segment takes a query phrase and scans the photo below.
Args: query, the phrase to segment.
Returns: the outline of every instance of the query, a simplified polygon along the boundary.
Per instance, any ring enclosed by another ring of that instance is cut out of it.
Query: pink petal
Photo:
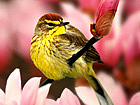
[[[91,24],[90,26],[90,30],[93,35],[94,36],[98,37],[108,35],[108,34],[110,31],[112,24],[117,8],[119,1],[120,0],[102,0],[99,7],[97,14],[96,23],[95,27],[94,24]]]
[[[11,3],[9,11],[9,16],[7,17],[10,17],[12,21],[10,21],[10,25],[13,26],[9,28],[12,29],[12,33],[13,32],[11,37],[14,38],[12,37],[16,38],[16,43],[12,44],[11,46],[12,50],[15,50],[21,56],[25,58],[30,58],[30,42],[32,37],[34,33],[34,29],[38,19],[41,15],[46,13],[46,12],[50,10],[49,5],[48,6],[47,2],[45,6],[44,3],[41,3],[40,0],[13,0]],[[47,10],[46,8],[47,6]]]
[[[17,102],[13,101],[10,103],[5,105],[18,105]]]
[[[117,10],[117,5],[118,7],[119,0],[101,0],[98,10],[97,14],[96,23],[98,20],[103,14],[104,13],[107,11],[112,9]]]
[[[64,14],[63,18],[64,16],[64,21],[70,21],[70,25],[71,24],[76,27],[84,34],[87,39],[90,39],[91,37],[90,31],[88,30],[90,30],[89,23],[92,23],[89,18],[89,17],[81,13],[80,10],[79,10],[72,5],[67,3],[61,3],[61,4]],[[82,26],[81,24],[82,21]],[[73,15],[74,13],[74,17]]]
[[[128,104],[125,93],[123,90],[122,86],[113,79],[112,77],[105,73],[102,72],[97,75],[97,76],[99,80],[110,97],[114,104],[115,105],[128,105]],[[115,98],[118,97],[119,96],[119,98]]]
[[[128,19],[124,24],[122,28],[120,36],[118,40],[118,43],[121,43],[125,54],[124,54],[125,56],[125,60],[127,64],[130,60],[131,61],[132,58],[139,55],[140,53],[140,25],[139,27],[140,21],[140,17],[139,19],[140,15],[140,11],[138,12],[137,12],[129,17]],[[132,27],[129,27],[130,26]]]
[[[65,88],[59,100],[56,101],[58,101],[60,105],[80,105],[80,103],[78,99],[69,89]]]
[[[33,77],[35,78],[32,78],[29,80],[28,81],[25,85],[22,92],[21,99],[21,105],[35,105],[37,98],[38,86],[39,88],[40,80],[42,78],[37,77]]]
[[[140,54],[140,26],[139,28],[140,20],[140,11],[132,15],[126,20],[121,29],[121,33],[118,38],[116,45],[115,47],[114,45],[114,51],[119,51],[119,53],[117,57],[119,58],[119,57],[123,55],[122,54],[124,55],[124,59],[126,67],[125,66],[126,70],[125,70],[126,72],[124,76],[121,72],[118,76],[122,83],[129,88],[133,89],[139,87],[140,80],[139,71],[140,71],[139,68],[139,62],[140,62],[139,58]],[[128,79],[127,81],[124,79]],[[129,79],[129,83],[128,81]],[[129,27],[130,26],[132,27]]]
[[[59,0],[39,0],[43,2],[55,3],[59,3],[61,1]]]
[[[130,15],[140,10],[140,0],[123,0],[125,1],[124,8],[125,11],[127,15]]]
[[[87,0],[89,1],[83,0],[77,0],[80,8],[83,12],[87,13],[91,16],[90,17],[94,19],[95,17],[96,12],[98,8],[100,1],[101,0]]]
[[[113,66],[111,67],[115,66],[118,60],[122,50],[122,49],[121,45],[122,46],[118,39],[120,33],[121,23],[121,16],[123,8],[123,1],[121,1],[120,3],[119,1],[118,12],[117,10],[116,15],[113,22],[111,29],[109,34],[100,40],[96,43],[95,42],[94,46],[99,53],[101,57],[101,59],[102,61],[110,66]],[[111,62],[110,60],[111,57]]]
[[[83,0],[78,0],[78,2],[81,8],[90,8],[94,10],[93,12],[95,12],[98,7],[100,0],[87,0],[89,1]]]
[[[21,95],[21,79],[19,69],[15,69],[10,75],[8,78],[6,86],[5,95],[6,93],[6,102],[7,104],[13,101],[15,101],[19,103]]]
[[[81,99],[86,105],[99,105],[99,103],[97,99],[93,89],[91,87],[85,86],[78,86],[80,87],[76,87],[76,91],[78,95]]]
[[[5,101],[5,94],[2,90],[1,88],[0,91],[0,102],[2,105]]]
[[[40,88],[39,89],[37,97],[36,104],[34,105],[44,105],[46,97],[47,97],[49,91],[50,85],[51,84],[48,84]]]
[[[51,99],[46,99],[45,105],[61,105],[59,104],[55,101]]]
[[[115,33],[114,29],[114,25],[111,29],[110,33],[106,36],[100,40],[96,43],[94,44],[96,45],[94,45],[97,50],[99,53],[101,57],[102,61],[111,66],[117,65],[116,64],[116,63],[118,59],[119,54],[118,54],[120,49],[115,47],[114,48],[116,41]],[[112,58],[111,62],[110,59],[110,58]]]
[[[140,105],[140,92],[139,92],[135,94],[131,99],[129,105]]]
[[[7,3],[1,2],[0,3],[0,40],[1,38],[0,45],[0,72],[2,72],[2,69],[3,71],[6,66],[7,68],[7,65],[11,59],[12,55],[11,57],[12,53],[10,48],[9,47],[9,46],[11,43],[11,37],[10,39],[9,35],[11,31],[9,27],[11,25],[9,24],[10,20],[8,19],[9,15],[8,12],[9,8],[7,7]]]
[[[9,105],[19,105],[15,102],[14,102]]]

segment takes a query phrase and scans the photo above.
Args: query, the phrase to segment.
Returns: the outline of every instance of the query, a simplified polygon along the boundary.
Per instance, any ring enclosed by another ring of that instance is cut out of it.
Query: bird
[[[92,46],[80,57],[71,65],[69,65],[69,59],[83,47],[88,41],[82,32],[68,22],[64,22],[63,19],[60,14],[54,13],[48,13],[40,17],[35,28],[34,35],[31,40],[30,55],[33,62],[36,67],[48,78],[57,81],[55,80],[60,80],[67,77],[74,78],[80,77],[84,76],[94,90],[99,101],[100,105],[113,105],[113,104],[110,98],[105,90],[97,78],[97,77],[92,67],[93,63],[95,63],[102,62],[100,58],[99,54],[93,46]]]

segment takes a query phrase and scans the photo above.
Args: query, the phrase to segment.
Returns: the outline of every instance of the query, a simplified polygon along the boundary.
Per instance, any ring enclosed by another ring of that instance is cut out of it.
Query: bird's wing
[[[86,61],[90,62],[93,61],[95,61],[101,63],[103,63],[100,58],[100,55],[99,54],[93,46],[92,47],[87,50],[89,51],[87,51],[85,56],[87,57],[85,57]]]
[[[64,35],[62,33],[61,38],[71,41],[70,42],[70,44],[73,44],[77,47],[81,47],[82,48],[88,41],[84,35],[76,28],[71,25],[67,25],[66,28],[67,31],[66,32]],[[86,61],[91,62],[89,61],[94,61],[101,62],[100,57],[98,53],[94,47],[90,47],[86,52],[84,55],[86,56],[85,59]]]
[[[71,25],[67,25],[66,28],[66,33],[58,36],[62,36],[60,37],[66,40],[69,40],[70,42],[70,44],[75,44],[75,46],[80,47],[80,46],[84,46],[88,41],[82,33],[76,28]]]

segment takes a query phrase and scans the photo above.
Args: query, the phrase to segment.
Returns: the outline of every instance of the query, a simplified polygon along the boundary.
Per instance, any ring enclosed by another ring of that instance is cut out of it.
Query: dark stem
[[[91,47],[94,43],[101,39],[101,38],[96,37],[92,37],[86,44],[87,45],[83,46],[83,48],[75,54],[73,54],[73,56],[67,61],[69,61],[68,63],[71,67],[73,63],[81,56]]]

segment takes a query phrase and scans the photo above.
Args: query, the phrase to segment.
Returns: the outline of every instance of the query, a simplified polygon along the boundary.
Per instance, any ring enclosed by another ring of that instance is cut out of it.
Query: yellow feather
[[[32,39],[31,41],[31,45],[30,52],[31,58],[37,68],[38,68],[43,72],[45,76],[49,78],[49,79],[58,80],[62,79],[66,77],[70,77],[75,78],[83,76],[86,78],[93,88],[94,89],[97,96],[101,105],[112,105],[112,103],[110,99],[100,83],[99,82],[96,77],[96,75],[92,68],[92,63],[100,61],[100,58],[96,50],[92,47],[83,55],[70,66],[68,63],[68,59],[72,57],[72,55],[76,53],[86,44],[87,40],[84,36],[79,30],[74,27],[70,25],[64,26],[55,26],[50,28],[46,28],[49,26],[43,24],[43,31],[41,25],[43,21],[40,22],[38,22],[38,23],[35,30],[35,34]],[[43,20],[49,23],[60,24],[60,21]]]

